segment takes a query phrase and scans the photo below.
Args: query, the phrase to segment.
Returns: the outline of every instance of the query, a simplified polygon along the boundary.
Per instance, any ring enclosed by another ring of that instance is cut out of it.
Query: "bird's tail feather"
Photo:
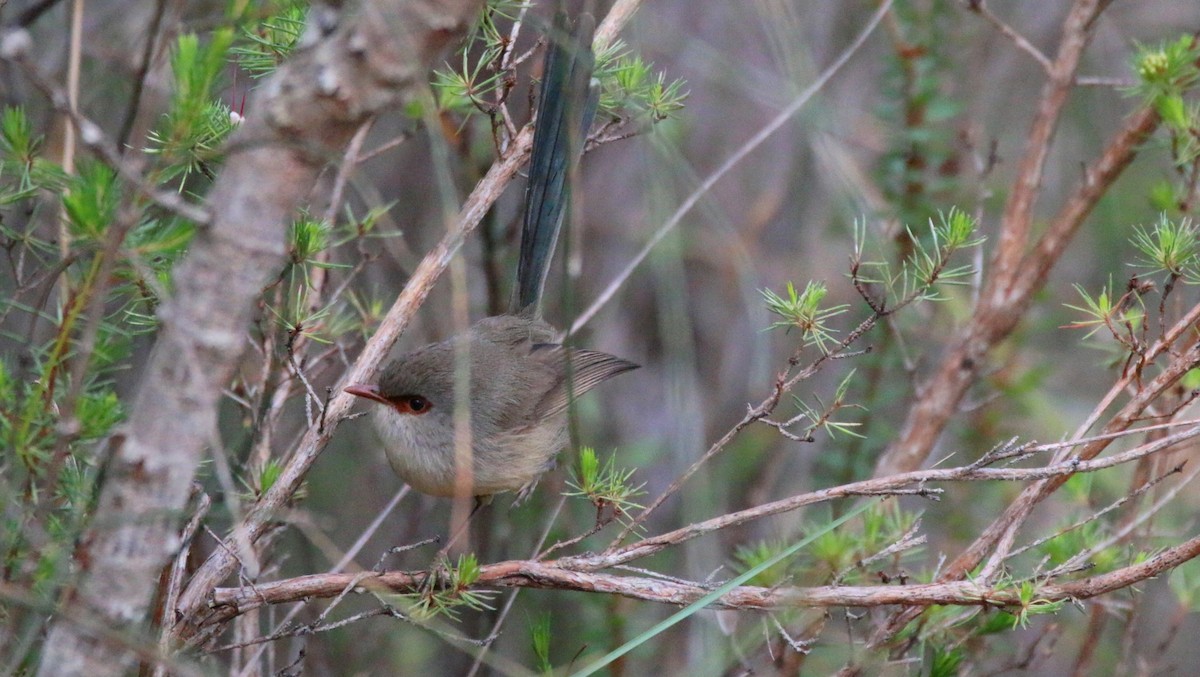
[[[538,314],[543,289],[563,218],[569,203],[571,174],[578,162],[598,104],[598,92],[591,82],[595,59],[591,47],[595,24],[591,14],[580,15],[572,29],[564,12],[557,12],[546,56],[530,164],[513,311]]]

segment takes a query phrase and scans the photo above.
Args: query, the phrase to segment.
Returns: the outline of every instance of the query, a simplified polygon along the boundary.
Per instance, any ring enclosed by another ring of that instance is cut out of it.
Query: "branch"
[[[472,0],[377,0],[363,3],[354,16],[343,16],[341,26],[311,26],[319,41],[280,69],[266,86],[263,107],[239,129],[235,142],[241,150],[231,156],[209,195],[211,226],[200,231],[174,276],[176,292],[160,309],[162,328],[126,424],[113,434],[100,457],[108,459],[94,517],[79,544],[75,558],[81,574],[71,603],[107,620],[115,631],[137,633],[163,567],[178,548],[178,522],[184,511],[192,480],[214,429],[220,393],[245,345],[242,337],[264,283],[284,259],[286,228],[328,158],[337,154],[365,118],[423,89],[430,64],[448,41],[459,34],[479,3]],[[57,615],[45,644],[39,675],[125,675],[134,659],[129,650],[71,622],[69,614]]]
[[[808,607],[872,607],[896,605],[940,605],[985,606],[1019,611],[1022,604],[1020,592],[1011,586],[985,586],[968,580],[942,583],[913,585],[778,587],[739,586],[715,602],[710,609],[769,610]],[[508,561],[484,566],[473,588],[522,587],[591,592],[678,606],[691,604],[711,591],[707,586],[671,579],[581,572],[562,566],[560,562]],[[360,574],[322,574],[245,587],[216,589],[212,598],[219,618],[223,620],[264,606],[339,596],[350,586],[354,593],[374,592],[408,594],[420,592],[429,572],[391,571],[362,578]],[[1071,601],[1099,596],[1158,576],[1200,555],[1200,535],[1136,564],[1103,574],[1067,583],[1039,585],[1034,592],[1037,602]]]
[[[1010,542],[1015,536],[1016,531],[1038,504],[1062,485],[1069,477],[1064,476],[1046,479],[1025,488],[1004,513],[985,529],[975,541],[943,570],[939,577],[942,581],[962,578],[977,567],[986,555],[1003,542]],[[1126,430],[1135,422],[1150,403],[1166,390],[1173,387],[1183,375],[1200,363],[1200,347],[1195,342],[1194,334],[1189,333],[1185,336],[1192,342],[1185,352],[1181,352],[1158,376],[1139,390],[1110,420],[1103,431],[1110,433]],[[876,646],[886,641],[920,613],[920,609],[912,608],[897,614],[870,642]],[[1085,464],[1100,453],[1111,443],[1111,438],[1104,437],[1083,446],[1072,460]],[[1180,335],[1190,332],[1191,321],[1178,323],[1172,330]],[[1171,344],[1165,336],[1154,349],[1165,351]]]
[[[976,377],[992,347],[1007,337],[1016,326],[1036,293],[1043,287],[1049,272],[1069,242],[1100,199],[1137,155],[1140,146],[1158,126],[1159,118],[1151,109],[1143,108],[1132,115],[1094,163],[1085,172],[1083,182],[1069,198],[1030,254],[1010,263],[1016,272],[1006,292],[999,296],[993,293],[983,294],[969,323],[961,330],[941,361],[936,372],[920,387],[918,402],[910,409],[899,439],[880,457],[875,474],[881,476],[920,467]]]
[[[574,567],[596,571],[657,553],[667,548],[702,535],[765,517],[792,511],[805,506],[851,496],[882,496],[907,493],[906,488],[916,486],[928,496],[936,496],[940,490],[925,488],[929,483],[955,481],[1019,481],[1042,480],[1036,487],[1047,482],[1061,483],[1076,473],[1097,471],[1138,460],[1200,435],[1200,425],[1193,421],[1184,430],[1112,456],[1097,460],[1068,459],[1038,468],[985,468],[977,463],[957,468],[924,470],[865,480],[794,496],[710,519],[601,553],[567,558]],[[1078,441],[1086,450],[1108,444],[1110,437],[1098,442]]]
[[[446,235],[423,259],[352,367],[340,383],[366,382],[371,379],[471,231],[475,228],[527,159],[532,144],[533,130],[528,126],[512,140],[503,156],[492,166],[467,199]],[[339,389],[327,407],[324,426],[310,426],[276,481],[235,529],[242,531],[249,542],[255,542],[271,525],[274,518],[293,498],[311,467],[356,400]],[[218,549],[197,570],[180,600],[179,612],[181,620],[175,631],[180,638],[192,637],[202,619],[197,616],[207,605],[207,598],[218,584],[236,570],[238,563],[230,552]],[[629,18],[638,3],[627,0],[618,3],[596,32],[596,40],[610,39]]]

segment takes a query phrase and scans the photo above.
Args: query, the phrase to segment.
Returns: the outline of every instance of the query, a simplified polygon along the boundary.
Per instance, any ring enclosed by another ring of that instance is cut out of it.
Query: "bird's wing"
[[[579,349],[566,349],[559,345],[540,344],[534,346],[532,357],[539,360],[547,360],[557,364],[559,370],[558,375],[551,387],[536,405],[533,412],[535,420],[546,418],[565,411],[572,399],[582,395],[600,383],[618,374],[638,368],[639,365],[603,352]],[[564,360],[564,354],[570,358]]]

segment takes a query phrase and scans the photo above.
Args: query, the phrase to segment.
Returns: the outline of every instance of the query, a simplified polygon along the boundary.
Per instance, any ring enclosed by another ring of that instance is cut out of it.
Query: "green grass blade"
[[[610,652],[595,662],[574,673],[572,677],[583,677],[593,674],[652,638],[704,608],[738,586],[743,584],[767,569],[792,556],[821,536],[833,530],[874,505],[875,501],[868,500],[831,522],[823,528],[812,533],[773,557],[765,561],[734,578]]]

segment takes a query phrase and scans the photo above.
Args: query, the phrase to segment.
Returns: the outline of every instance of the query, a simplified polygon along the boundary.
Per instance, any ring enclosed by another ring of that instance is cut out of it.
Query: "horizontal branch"
[[[1034,480],[1105,469],[1140,459],[1200,436],[1200,424],[1189,420],[1183,430],[1112,456],[1087,461],[1067,460],[1036,468],[987,468],[978,463],[963,467],[922,471],[862,481],[793,497],[701,522],[614,550],[547,561],[513,560],[484,566],[471,588],[526,587],[593,592],[674,605],[687,605],[709,593],[712,587],[677,579],[616,575],[599,571],[630,562],[707,533],[753,519],[840,497],[896,494],[915,484],[931,496],[939,491],[925,486],[936,481]],[[800,607],[914,605],[919,607],[937,604],[1011,606],[1020,602],[1011,586],[991,586],[979,581],[945,581],[926,585],[872,586],[827,586],[808,588],[760,588],[746,585],[735,589],[713,604],[718,609],[764,609]],[[287,580],[233,588],[216,588],[208,599],[209,613],[203,624],[219,623],[261,606],[337,596],[352,588],[354,592],[414,593],[424,589],[427,572],[392,571],[379,573],[334,573],[303,576]],[[1038,599],[1051,600],[1092,597],[1149,578],[1195,556],[1200,548],[1199,537],[1137,565],[1083,580],[1039,587]],[[1060,448],[1063,443],[1027,447],[1025,454]],[[1015,454],[1001,450],[984,459],[1009,460]],[[1086,439],[1073,444],[1088,444],[1094,440]]]
[[[474,188],[440,242],[423,258],[380,324],[340,383],[352,383],[369,381],[424,302],[429,293],[469,235],[504,191],[521,166],[527,161],[533,138],[532,126],[521,130]],[[292,501],[310,469],[341,422],[348,414],[356,398],[339,389],[328,404],[322,425],[308,428],[274,484],[250,510],[234,532],[247,541],[254,542],[269,529],[280,512]],[[217,584],[235,571],[240,563],[234,553],[226,549],[216,549],[198,569],[180,600],[178,612],[184,622],[176,626],[179,637],[189,637],[194,629],[194,614],[202,609],[206,598]],[[617,4],[597,30],[597,39],[612,39],[640,3],[636,0],[624,0]]]
[[[765,517],[792,511],[805,506],[852,496],[869,496],[890,495],[912,486],[922,487],[939,482],[990,481],[1031,481],[1052,478],[1065,478],[1076,473],[1096,471],[1135,461],[1170,448],[1184,441],[1200,436],[1200,426],[1191,420],[1184,430],[1108,457],[1090,460],[1071,459],[1036,468],[987,468],[976,464],[953,468],[924,470],[865,480],[798,495],[710,519],[601,553],[594,553],[568,558],[573,568],[594,571],[622,564],[654,554],[666,548],[705,534]],[[1028,453],[1062,446],[1055,444],[1029,448]],[[1074,445],[1094,443],[1094,437],[1075,441]],[[1130,430],[1128,434],[1136,434],[1142,430]],[[931,496],[937,490],[929,489]]]
[[[951,605],[1014,608],[1022,606],[1021,594],[1013,585],[989,587],[968,580],[942,583],[910,585],[787,587],[768,588],[748,585],[736,588],[713,603],[711,608],[737,610],[766,610],[805,607],[871,607],[897,605]],[[472,588],[511,587],[541,588],[617,595],[638,600],[681,606],[693,603],[709,593],[712,588],[677,580],[578,571],[565,567],[562,562],[508,561],[484,566]],[[427,572],[392,571],[366,575],[346,573],[313,575],[251,586],[214,590],[214,620],[224,620],[263,606],[339,596],[350,586],[354,593],[380,592],[406,594],[421,591]],[[1085,599],[1121,589],[1162,574],[1200,554],[1200,535],[1134,565],[1075,581],[1037,586],[1033,599],[1041,603]]]

